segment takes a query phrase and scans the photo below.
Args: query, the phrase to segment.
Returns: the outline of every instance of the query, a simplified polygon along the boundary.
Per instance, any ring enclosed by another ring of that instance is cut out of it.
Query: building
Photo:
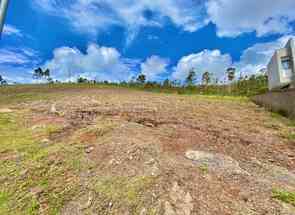
[[[268,80],[269,84],[268,85],[270,90],[291,87],[295,87],[295,50],[294,39],[290,39],[287,43],[285,47],[281,49],[275,51],[274,55],[272,57],[270,62],[267,67],[268,75]]]

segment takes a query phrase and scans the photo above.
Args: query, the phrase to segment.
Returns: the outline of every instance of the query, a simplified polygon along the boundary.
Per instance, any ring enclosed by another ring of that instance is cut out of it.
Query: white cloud
[[[158,56],[152,56],[145,61],[146,62],[141,63],[141,73],[145,75],[148,81],[157,81],[161,79],[162,78],[161,76],[165,75],[167,72],[167,68],[169,64],[169,60]]]
[[[0,65],[0,74],[9,84],[16,83],[32,83],[32,69],[28,68],[19,67],[9,66]]]
[[[232,66],[236,68],[237,72],[236,76],[239,77],[239,75],[248,76],[253,74],[257,74],[260,70],[266,68],[269,61],[275,50],[284,47],[287,42],[291,37],[295,38],[294,36],[290,35],[285,35],[274,41],[266,43],[258,43],[254,45],[243,51],[240,60],[236,62],[232,62],[232,57],[228,54],[221,54],[220,50],[205,50],[201,52],[192,54],[185,56],[180,59],[171,76],[172,79],[184,81],[187,76],[190,70],[194,68],[197,73],[198,81],[200,83],[202,74],[206,71],[208,71],[213,74],[213,77],[217,78],[221,81],[224,81],[226,78],[226,69]]]
[[[237,67],[242,74],[243,75],[255,74],[256,73],[260,70],[266,67],[275,50],[284,47],[289,39],[295,36],[288,35],[284,36],[283,36],[276,40],[271,42],[263,43],[259,43],[254,45],[243,51],[242,55],[239,62],[236,62],[234,66]]]
[[[22,30],[17,29],[15,26],[9,25],[4,25],[3,31],[3,35],[6,36],[12,36],[23,37],[23,35],[21,31]]]
[[[129,59],[122,58],[119,52],[114,48],[105,47],[101,47],[95,44],[90,44],[87,49],[87,51],[85,54],[76,48],[64,47],[59,48],[54,50],[53,59],[45,63],[44,68],[48,68],[51,70],[52,78],[65,81],[70,79],[74,82],[80,76],[91,79],[95,79],[101,81],[107,80],[108,81],[115,81],[113,82],[128,80],[132,77],[134,68],[136,62]]]
[[[52,15],[59,16],[69,21],[74,28],[80,32],[85,32],[94,35],[102,31],[108,30],[112,26],[120,26],[125,28],[127,33],[127,43],[130,43],[136,36],[141,27],[148,26],[164,26],[168,20],[185,31],[193,32],[206,25],[211,21],[217,26],[217,34],[220,36],[234,37],[249,32],[256,32],[257,36],[262,36],[275,33],[286,34],[294,31],[290,23],[295,21],[295,15],[294,11],[295,5],[295,0],[289,0],[274,1],[266,0],[193,0],[159,0],[157,1],[145,0],[51,0],[33,0],[36,10],[42,9]]]
[[[194,53],[187,56],[182,57],[179,61],[172,74],[172,79],[184,81],[188,74],[191,69],[195,69],[197,76],[198,81],[200,81],[203,73],[207,71],[208,71],[213,74],[214,77],[220,79],[218,80],[222,80],[224,76],[224,73],[227,68],[232,65],[232,61],[231,56],[227,54],[223,54],[218,50],[205,50],[203,51],[198,53]]]
[[[289,22],[295,21],[295,15],[294,11],[295,5],[295,0],[277,0],[273,1],[267,0],[208,0],[207,4],[207,12],[210,20],[215,24],[216,24],[219,36],[237,36],[243,33],[255,31],[258,36],[261,36],[274,33],[286,34],[293,30],[292,29]]]
[[[19,83],[30,83],[32,80],[32,73],[33,69],[37,67],[40,63],[39,53],[36,51],[32,49],[25,47],[13,48],[15,47],[6,47],[1,49],[0,50],[0,75],[1,75],[10,83],[16,82]]]
[[[58,0],[35,0],[34,2],[36,9],[42,9],[52,15],[61,16],[68,20],[76,30],[92,34],[96,34],[107,29],[112,26],[121,26],[127,29],[128,35],[127,42],[132,40],[136,35],[140,28],[144,26],[161,26],[165,23],[167,19],[177,26],[188,32],[192,32],[205,25],[206,23],[203,18],[204,14],[204,4],[199,3],[202,1],[178,0],[163,0],[159,1],[143,0],[68,0],[64,1]]]
[[[38,53],[34,50],[29,48],[23,47],[25,48],[17,48],[10,47],[6,48],[0,49],[0,65],[16,65],[24,67],[31,65],[36,64],[39,62]]]

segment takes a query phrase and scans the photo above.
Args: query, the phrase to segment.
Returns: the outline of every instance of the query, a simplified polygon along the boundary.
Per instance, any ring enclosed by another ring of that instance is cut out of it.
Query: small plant
[[[271,192],[273,193],[272,198],[274,198],[286,203],[290,204],[294,206],[295,206],[295,192],[291,192],[280,190],[275,189]]]
[[[201,172],[205,174],[208,173],[209,170],[207,165],[203,164],[205,165],[202,165],[198,168],[202,171]]]

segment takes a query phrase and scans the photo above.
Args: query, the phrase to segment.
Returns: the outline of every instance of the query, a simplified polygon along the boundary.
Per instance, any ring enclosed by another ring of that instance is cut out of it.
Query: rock
[[[14,111],[8,108],[0,108],[0,113],[11,113]]]
[[[185,192],[178,184],[179,183],[175,182],[174,183],[171,190],[170,191],[169,196],[172,201],[173,205],[175,206],[176,214],[183,215],[190,215],[192,212],[194,207],[193,200],[189,192]],[[170,211],[169,207],[168,208]],[[166,206],[165,207],[166,209]]]
[[[41,143],[49,143],[50,140],[46,138],[45,138],[41,140]]]
[[[164,215],[177,215],[172,206],[170,203],[171,202],[166,201],[164,206],[165,210],[165,211]]]
[[[87,148],[86,148],[85,152],[89,154],[90,153],[94,150],[94,147],[89,147]]]
[[[38,124],[31,127],[32,130],[42,129],[45,129],[46,127],[46,125],[42,124]]]
[[[154,128],[156,126],[152,123],[147,122],[143,124],[146,126],[152,128]]]
[[[31,194],[35,196],[37,198],[41,197],[40,196],[44,191],[42,187],[35,187],[30,189]]]
[[[50,109],[50,113],[55,114],[57,114],[58,113],[56,109],[56,105],[54,104],[52,104]]]
[[[20,176],[23,178],[27,175],[28,171],[26,168],[24,171],[23,169],[20,173]]]
[[[92,204],[94,199],[94,195],[91,191],[88,196],[88,199],[85,205],[83,205],[79,208],[82,210],[85,210],[91,207]]]
[[[273,164],[271,164],[263,163],[254,158],[251,161],[252,166],[258,169],[260,171],[253,171],[253,173],[252,174],[256,176],[259,180],[267,182],[267,181],[272,184],[274,183],[284,185],[286,188],[295,186],[295,174],[287,169],[283,167],[277,166]]]
[[[43,139],[42,139],[40,143],[43,148],[44,146],[44,148],[49,146],[50,140],[46,138],[45,138]]]
[[[140,215],[147,215],[148,213],[148,212],[146,208],[143,208],[140,213]]]
[[[198,165],[201,166],[205,166],[210,170],[223,174],[225,173],[232,174],[244,174],[248,175],[250,174],[240,168],[239,163],[231,157],[220,154],[216,154],[200,151],[188,151],[185,153],[185,157],[193,161]]]

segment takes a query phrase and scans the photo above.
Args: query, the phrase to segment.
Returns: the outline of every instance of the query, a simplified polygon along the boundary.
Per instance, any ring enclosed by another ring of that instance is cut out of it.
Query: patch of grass
[[[31,203],[29,207],[28,206],[27,214],[32,215],[36,215],[40,213],[38,212],[40,207],[40,205],[36,199],[34,197],[31,201]]]
[[[295,141],[295,132],[293,131],[286,131],[282,133],[282,136],[288,140],[291,141]]]
[[[8,206],[9,197],[8,193],[0,191],[0,214],[8,214],[9,207]]]
[[[155,178],[151,177],[147,177],[141,176],[143,177],[126,178],[128,177],[111,177],[105,178],[100,180],[95,183],[95,191],[106,198],[115,203],[121,205],[127,206],[134,209],[136,212],[142,205],[143,193],[147,193],[147,191],[153,183]]]
[[[272,198],[274,198],[286,203],[290,204],[294,206],[295,206],[295,192],[290,192],[282,190],[275,189],[272,191],[273,195],[272,193]]]
[[[294,120],[287,118],[283,115],[279,113],[273,112],[271,112],[271,117],[276,120],[277,120],[282,123],[290,127],[295,127],[295,120]]]
[[[203,174],[207,174],[209,170],[209,169],[207,165],[203,165],[199,166],[199,168]]]
[[[233,96],[217,95],[196,95],[197,98],[202,98],[212,100],[230,101],[243,102],[248,102],[249,100],[249,98],[244,96]]]
[[[51,126],[33,130],[25,126],[23,113],[19,112],[5,114],[0,114],[0,176],[7,176],[0,185],[0,214],[16,214],[20,215],[35,214],[40,214],[40,209],[44,203],[49,208],[43,213],[50,214],[57,214],[67,201],[80,192],[79,170],[88,168],[88,164],[83,157],[83,151],[80,147],[73,144],[61,143],[50,144],[45,146],[40,143],[40,137],[47,138],[50,133],[57,128]],[[30,190],[39,186],[42,190],[42,202],[32,194]]]

